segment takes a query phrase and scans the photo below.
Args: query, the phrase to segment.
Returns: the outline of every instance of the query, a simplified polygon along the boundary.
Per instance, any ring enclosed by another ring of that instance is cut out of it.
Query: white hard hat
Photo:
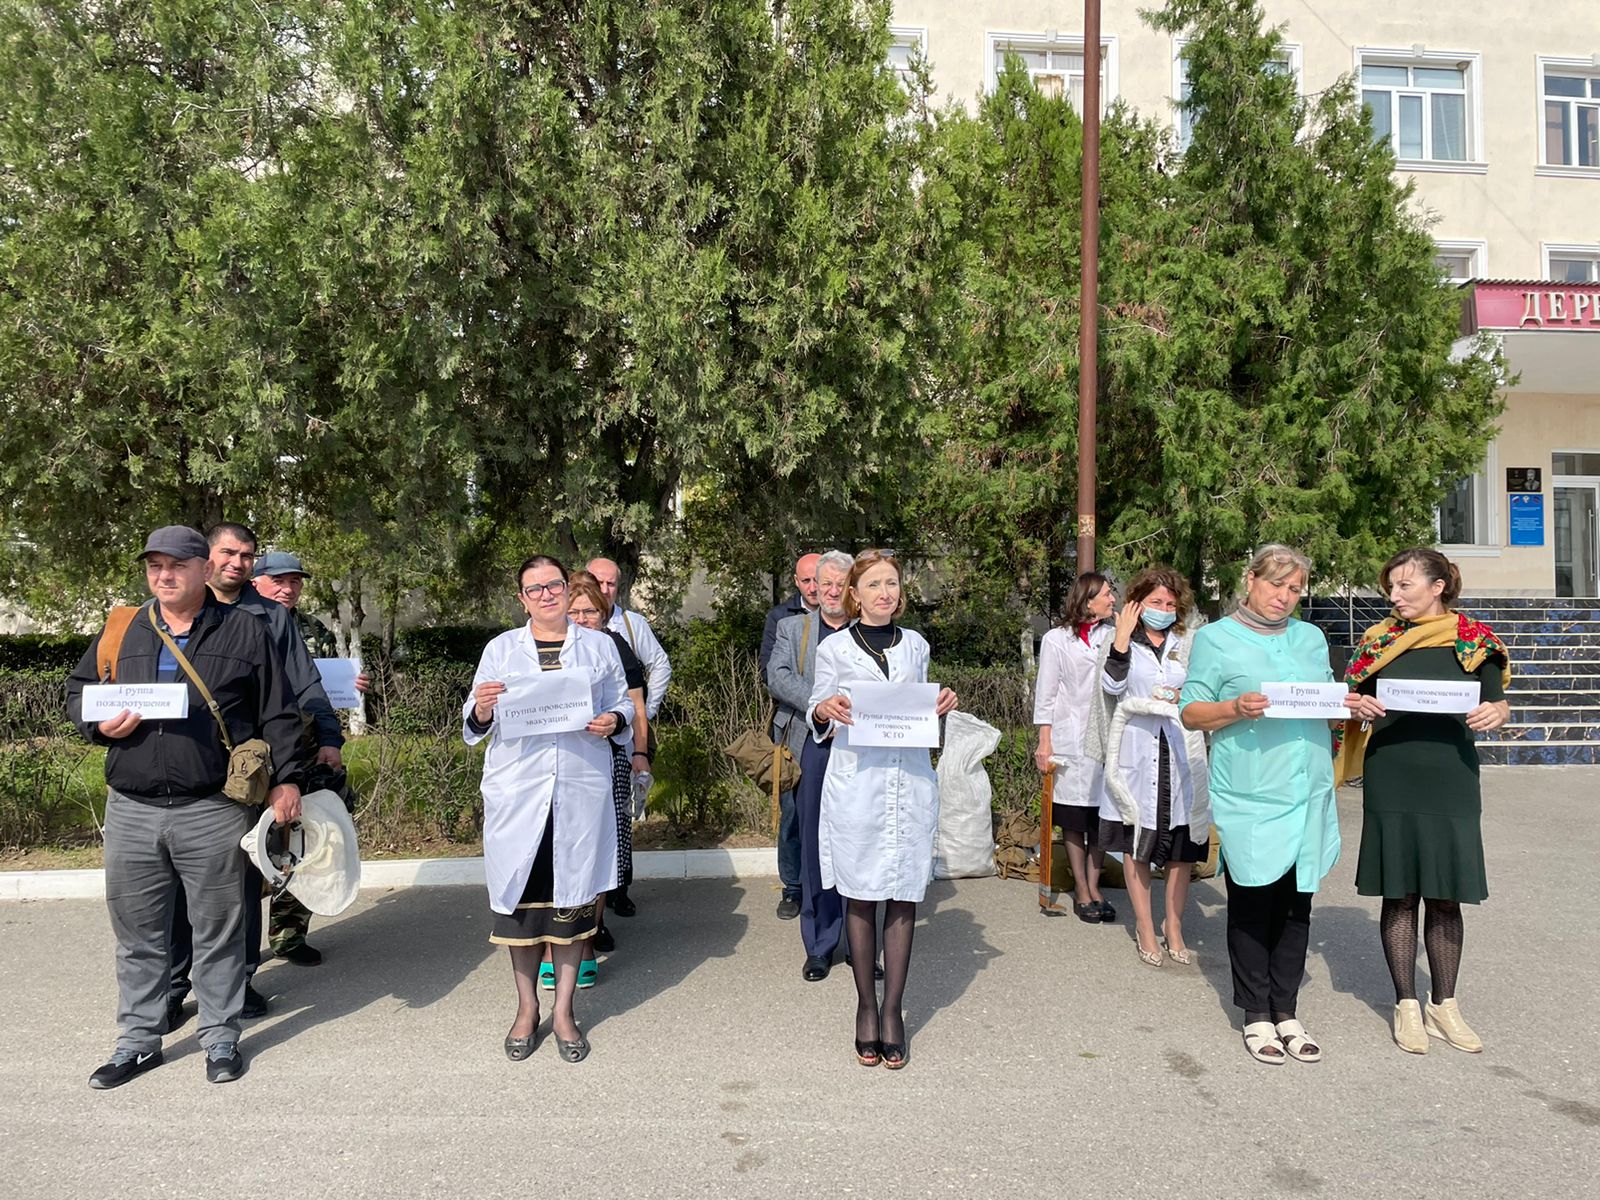
[[[270,806],[255,827],[244,835],[239,844],[277,894],[286,889],[316,915],[335,916],[354,903],[360,884],[360,859],[354,826],[340,796],[329,789],[303,795],[301,816],[287,827],[279,825]]]

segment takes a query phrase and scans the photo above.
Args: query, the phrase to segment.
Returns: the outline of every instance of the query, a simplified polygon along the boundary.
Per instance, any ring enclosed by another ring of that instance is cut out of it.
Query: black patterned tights
[[[1431,979],[1431,995],[1434,1003],[1454,997],[1462,952],[1464,928],[1460,904],[1454,901],[1428,899],[1423,934]],[[1385,898],[1382,903],[1380,929],[1385,955],[1393,981],[1397,1001],[1417,999],[1415,981],[1419,896],[1412,894],[1400,899]]]

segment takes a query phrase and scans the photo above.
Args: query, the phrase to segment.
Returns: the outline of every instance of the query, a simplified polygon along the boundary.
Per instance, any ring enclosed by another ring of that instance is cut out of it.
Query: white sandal
[[[1303,1025],[1296,1018],[1277,1023],[1275,1029],[1287,1054],[1300,1062],[1309,1063],[1321,1062],[1322,1052],[1320,1046],[1310,1039]]]
[[[1246,1024],[1243,1028],[1244,1044],[1250,1056],[1260,1062],[1271,1065],[1282,1065],[1285,1060],[1285,1050],[1279,1038],[1277,1029],[1270,1020]]]

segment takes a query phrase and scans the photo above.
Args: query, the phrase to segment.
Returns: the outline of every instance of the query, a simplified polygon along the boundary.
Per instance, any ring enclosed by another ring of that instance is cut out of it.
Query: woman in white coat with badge
[[[488,737],[481,787],[484,803],[484,853],[492,919],[491,942],[509,946],[519,1010],[504,1045],[507,1056],[517,1062],[533,1053],[540,1016],[536,978],[545,945],[551,945],[556,977],[552,1031],[564,1061],[582,1062],[591,1047],[574,1019],[573,1002],[583,945],[598,929],[596,897],[617,885],[616,822],[612,798],[613,756],[608,741],[625,733],[632,707],[620,658],[608,635],[568,622],[568,570],[555,559],[542,555],[529,558],[518,571],[518,597],[530,621],[493,639],[484,650],[463,715],[465,741],[471,746]],[[543,732],[511,724],[524,700],[565,698],[567,717]],[[570,701],[574,675],[587,676],[588,700],[575,706]],[[540,674],[561,671],[564,697],[545,680],[545,697],[539,697]],[[510,724],[516,735],[501,733]]]
[[[911,953],[916,911],[932,875],[932,850],[939,806],[936,779],[927,748],[850,747],[851,685],[864,682],[926,683],[930,654],[926,640],[894,622],[905,608],[900,564],[891,551],[869,550],[855,557],[844,602],[851,626],[818,646],[807,720],[818,743],[834,739],[821,793],[818,846],[821,881],[847,899],[846,931],[857,994],[855,1049],[860,1064],[900,1068],[907,1060],[903,999]],[[879,1008],[875,981],[877,905],[883,902],[883,1002]],[[956,694],[946,687],[937,694],[934,711],[941,717],[958,706]]]
[[[1072,873],[1075,894],[1074,913],[1087,924],[1114,921],[1116,909],[1105,901],[1098,886],[1105,853],[1099,844],[1099,820],[1104,788],[1103,766],[1083,751],[1101,683],[1102,651],[1114,632],[1110,620],[1115,607],[1115,592],[1108,577],[1097,572],[1081,573],[1069,591],[1059,626],[1046,632],[1040,646],[1035,688],[1034,723],[1039,730],[1035,758],[1038,771],[1052,778],[1050,811],[1042,813],[1041,836],[1049,836],[1052,827],[1060,826]],[[1053,884],[1043,880],[1040,894],[1053,896]]]

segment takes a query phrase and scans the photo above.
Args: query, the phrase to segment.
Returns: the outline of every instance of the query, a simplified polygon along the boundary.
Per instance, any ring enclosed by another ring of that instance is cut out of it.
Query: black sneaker
[[[158,1048],[152,1051],[138,1052],[127,1050],[117,1050],[111,1059],[93,1072],[89,1080],[89,1087],[98,1090],[108,1090],[118,1087],[136,1076],[161,1065],[164,1060],[162,1051]]]
[[[231,1082],[241,1077],[244,1072],[244,1061],[235,1043],[223,1043],[207,1049],[206,1074],[207,1081],[211,1083]]]
[[[800,915],[801,904],[798,898],[784,895],[780,900],[776,908],[776,917],[781,920],[794,920]]]
[[[180,995],[168,997],[166,1009],[167,1032],[172,1033],[179,1029],[185,1022],[184,1005],[185,997]]]
[[[602,924],[598,929],[594,939],[595,951],[602,953],[610,953],[615,951],[616,945],[614,938],[609,929]]]
[[[626,888],[618,888],[609,893],[607,899],[607,906],[620,917],[633,917],[637,911],[637,907],[628,895]]]
[[[323,960],[322,953],[305,942],[301,942],[287,949],[276,952],[276,956],[295,965],[308,967],[320,965]]]
[[[240,1014],[242,1018],[253,1019],[262,1017],[267,1014],[269,1007],[267,999],[247,982],[244,992],[244,1003]]]

